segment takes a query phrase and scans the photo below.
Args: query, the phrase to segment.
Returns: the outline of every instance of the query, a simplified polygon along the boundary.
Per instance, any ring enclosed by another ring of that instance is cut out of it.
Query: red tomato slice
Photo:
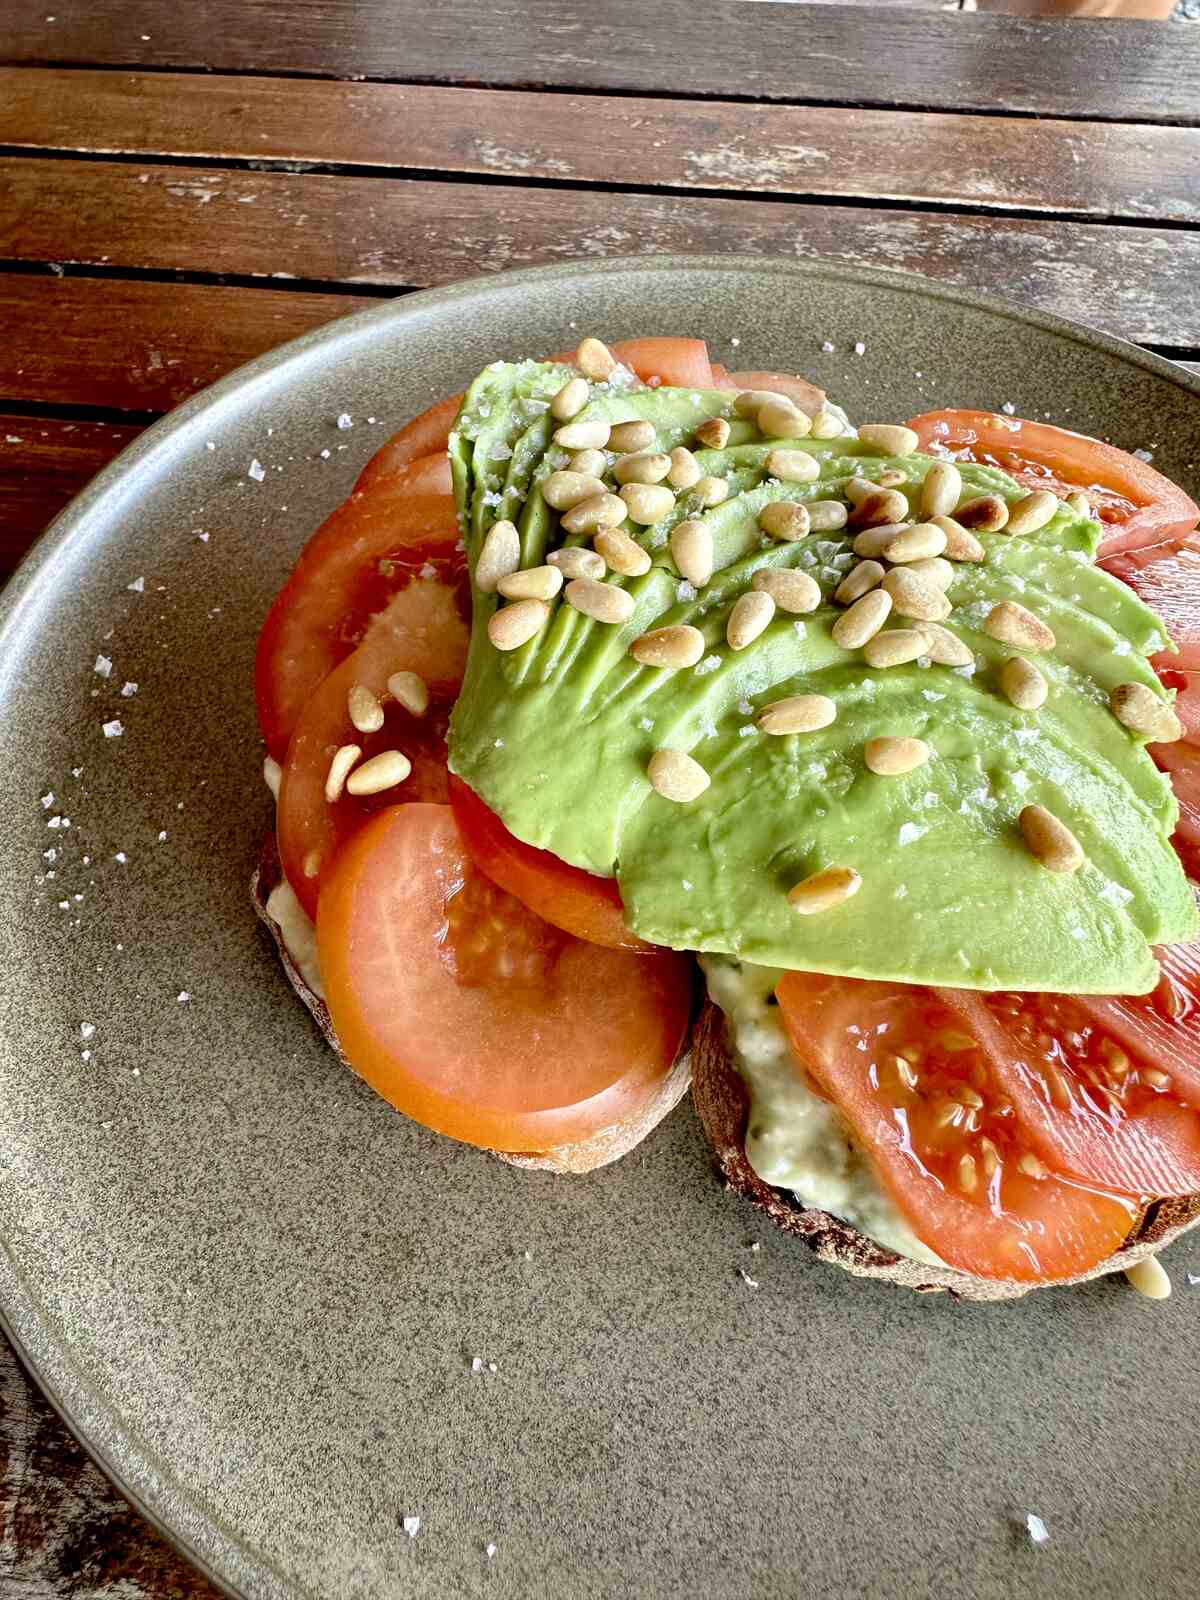
[[[728,373],[730,387],[739,390],[764,390],[782,394],[790,398],[801,411],[811,415],[821,410],[825,403],[825,392],[801,376],[763,370],[752,370]]]
[[[735,383],[729,371],[722,365],[718,363],[711,363],[712,385],[713,389],[732,391],[739,390],[741,386]]]
[[[1185,741],[1194,745],[1200,742],[1200,673],[1184,671],[1159,665],[1157,669],[1157,675],[1164,686],[1175,691],[1174,710],[1184,729]]]
[[[474,869],[448,806],[419,804],[392,807],[374,818],[347,847],[322,893],[317,922],[319,956],[330,1012],[341,1046],[355,1070],[392,1105],[432,1129],[474,1145],[507,1151],[536,1151],[584,1140],[636,1113],[652,1099],[671,1069],[689,1021],[692,982],[690,960],[670,951],[642,957],[585,943],[554,930]]]
[[[922,450],[937,449],[957,459],[996,465],[1029,487],[1047,487],[1062,495],[1081,489],[1090,496],[1106,528],[1098,553],[1102,556],[1187,535],[1200,519],[1200,508],[1177,486],[1145,462],[1106,443],[1044,423],[980,411],[948,410],[924,413],[908,423],[918,434]]]
[[[1074,1276],[1102,1262],[1118,1248],[1130,1230],[1136,1210],[1130,1201],[1094,1192],[1048,1172],[1031,1150],[1028,1133],[961,1012],[932,990],[793,972],[782,980],[776,992],[794,1051],[809,1073],[843,1113],[914,1232],[947,1263],[980,1277],[1032,1282]]]
[[[1108,572],[1122,580],[1160,617],[1177,648],[1177,652],[1161,651],[1151,658],[1155,666],[1188,671],[1200,668],[1200,551],[1190,545],[1171,541],[1117,554],[1100,563]]]
[[[360,648],[330,674],[306,703],[285,759],[277,812],[279,851],[285,874],[310,917],[315,916],[321,884],[345,843],[379,810],[402,801],[446,801],[446,728],[464,671],[469,631],[461,587],[453,571],[440,576],[418,577],[396,593],[385,611],[375,620]],[[339,746],[358,744],[365,760],[388,749],[399,749],[412,761],[412,774],[400,785],[377,796],[355,797],[346,792],[331,805],[323,794],[331,760]],[[388,676],[402,670],[420,673],[430,689],[430,710],[415,718],[387,694]],[[382,702],[386,719],[383,728],[367,735],[355,729],[349,718],[348,693],[355,683],[368,687]]]
[[[380,479],[423,457],[441,454],[447,450],[449,432],[457,415],[463,396],[461,392],[439,402],[409,422],[381,446],[365,465],[355,485],[356,492],[368,489]]]
[[[660,948],[643,941],[626,926],[621,898],[615,879],[605,878],[569,865],[550,852],[519,841],[469,786],[452,774],[449,778],[449,797],[459,828],[474,863],[493,881],[549,923],[577,937],[602,946],[644,952]]]
[[[1179,817],[1172,841],[1190,877],[1200,878],[1200,749],[1183,741],[1169,744],[1153,744],[1146,747],[1158,766],[1169,774],[1179,809]]]
[[[360,642],[371,619],[431,561],[443,576],[449,567],[457,571],[467,597],[465,558],[454,549],[459,537],[446,457],[426,457],[375,483],[369,492],[356,492],[326,520],[309,541],[269,613],[259,639],[255,668],[255,693],[260,726],[272,757],[282,762],[302,707],[319,684]]]
[[[713,387],[711,366],[704,341],[679,337],[649,337],[616,342],[608,346],[618,360],[633,371],[642,382],[650,385],[699,389],[709,389]],[[572,349],[544,358],[549,361],[573,364],[576,351]]]

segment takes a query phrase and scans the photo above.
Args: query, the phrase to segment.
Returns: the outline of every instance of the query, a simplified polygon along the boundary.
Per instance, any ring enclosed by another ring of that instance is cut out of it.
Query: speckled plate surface
[[[282,975],[246,894],[268,809],[249,687],[256,628],[298,548],[392,428],[492,360],[563,347],[578,334],[701,333],[728,365],[793,367],[819,380],[858,417],[900,418],[938,403],[1002,404],[1152,450],[1163,470],[1200,489],[1200,389],[1161,361],[1084,330],[907,279],[837,267],[699,259],[604,262],[508,275],[404,299],[324,329],[236,374],[153,429],[64,514],[4,597],[0,641],[0,735],[6,824],[0,836],[0,1299],[6,1324],[70,1422],[131,1495],[233,1595],[364,1600],[460,1596],[958,1596],[1194,1596],[1200,1583],[1194,1359],[1200,1338],[1200,1243],[1193,1234],[1167,1252],[1177,1293],[1156,1305],[1109,1281],[989,1309],[918,1298],[824,1268],[721,1189],[688,1104],[619,1166],[574,1180],[520,1172],[403,1121],[332,1060]],[[1051,1542],[1034,1551],[1021,1529],[1026,1511],[1044,1517]]]

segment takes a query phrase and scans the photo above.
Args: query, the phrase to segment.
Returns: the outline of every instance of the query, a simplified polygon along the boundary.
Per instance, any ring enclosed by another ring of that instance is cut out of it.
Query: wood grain
[[[547,181],[892,200],[1200,223],[1200,129],[844,108],[745,105],[733,103],[244,77],[0,68],[0,144],[16,148],[256,161],[324,163]]]
[[[0,411],[0,583],[11,572],[55,515],[142,430],[133,424],[40,418]]]
[[[436,284],[503,268],[605,255],[722,252],[839,261],[906,269],[1119,330],[1133,340],[1182,346],[1200,343],[1200,234],[1125,225],[1101,225],[734,199],[603,193],[509,186],[41,159],[0,161],[0,255],[23,261],[51,261],[398,286]]]
[[[163,5],[160,0],[89,0],[88,5],[48,6],[44,0],[8,0],[0,57],[11,62],[200,68],[516,87],[533,86],[759,100],[1023,112],[1157,122],[1200,120],[1200,37],[1187,22],[1160,24],[1095,20],[1071,27],[1068,58],[1062,21],[889,8],[885,24],[871,27],[861,6],[710,1],[699,13],[691,0],[604,0],[491,0],[408,0],[399,15],[394,0],[364,0],[338,5],[281,0],[207,0],[204,5]]]

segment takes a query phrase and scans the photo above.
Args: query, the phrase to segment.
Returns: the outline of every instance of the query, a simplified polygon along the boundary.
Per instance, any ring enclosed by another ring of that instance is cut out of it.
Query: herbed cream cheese
[[[711,999],[725,1013],[734,1065],[746,1083],[752,1101],[746,1136],[747,1159],[757,1175],[771,1185],[790,1190],[800,1202],[844,1219],[884,1247],[926,1264],[941,1265],[941,1260],[916,1237],[878,1180],[865,1154],[853,1142],[837,1108],[810,1089],[797,1069],[773,994],[783,969],[740,962],[721,955],[704,954],[699,957]]]

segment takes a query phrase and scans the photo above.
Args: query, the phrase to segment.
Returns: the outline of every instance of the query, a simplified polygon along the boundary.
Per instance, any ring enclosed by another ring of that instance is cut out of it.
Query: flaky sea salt
[[[904,822],[899,829],[897,836],[897,843],[902,846],[914,842],[925,834],[928,830],[911,822]]]
[[[257,458],[253,458],[250,463],[247,472],[248,477],[252,480],[260,483],[264,481],[266,476],[266,470]]]
[[[145,586],[144,576],[139,576],[126,585],[127,591],[131,592],[140,593],[144,592]]]
[[[102,731],[105,737],[109,739],[121,737],[123,733],[123,726],[120,719],[113,719],[102,724]]]
[[[353,427],[353,421],[350,414],[343,412],[336,417],[336,427],[340,430],[345,431]]]
[[[128,681],[123,684],[120,692],[122,697],[131,698],[137,694],[138,690],[138,683],[134,681]]]
[[[1026,1515],[1025,1524],[1029,1539],[1034,1546],[1039,1547],[1045,1545],[1049,1539],[1049,1534],[1045,1523],[1041,1517],[1033,1513]]]
[[[43,809],[49,809],[54,803],[55,796],[51,790],[40,797],[40,803]]]
[[[103,655],[98,655],[95,661],[93,670],[95,674],[103,679],[108,679],[111,673],[112,667],[112,660]]]
[[[402,1527],[405,1533],[410,1539],[415,1538],[421,1526],[421,1520],[419,1516],[413,1515],[407,1515],[403,1517]]]

